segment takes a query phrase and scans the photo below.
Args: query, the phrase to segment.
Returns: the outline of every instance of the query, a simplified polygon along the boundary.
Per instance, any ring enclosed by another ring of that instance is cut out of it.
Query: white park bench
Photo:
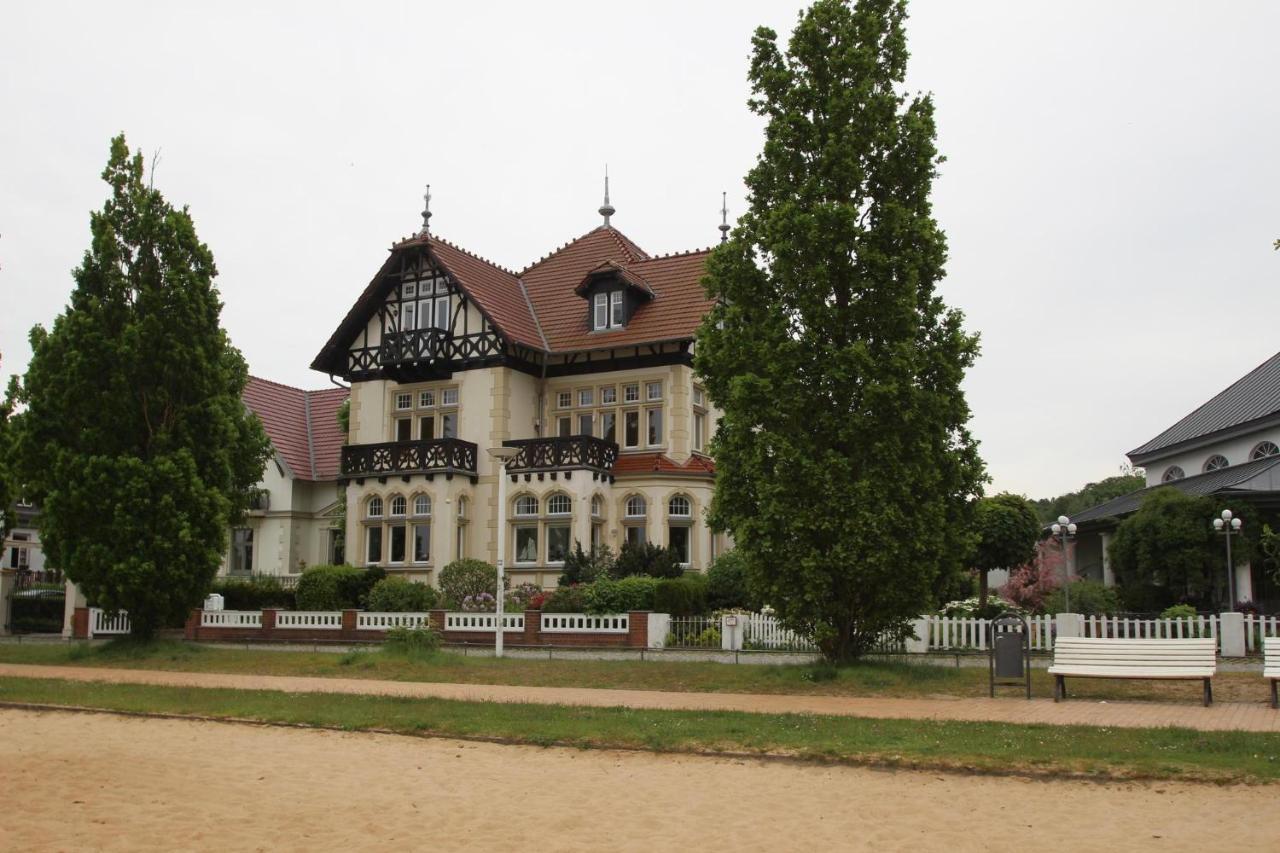
[[[1264,669],[1263,673],[1264,679],[1270,680],[1271,708],[1280,708],[1280,702],[1277,695],[1277,680],[1280,680],[1280,637],[1269,637],[1264,639]]]
[[[1123,639],[1058,637],[1054,647],[1054,661],[1048,672],[1055,677],[1055,702],[1066,698],[1065,677],[1152,679],[1198,679],[1203,681],[1205,706],[1212,704],[1211,680],[1216,670],[1216,639],[1211,637],[1199,639]]]

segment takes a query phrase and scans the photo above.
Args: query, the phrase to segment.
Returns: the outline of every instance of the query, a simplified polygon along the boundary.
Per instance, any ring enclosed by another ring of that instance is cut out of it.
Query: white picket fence
[[[1245,613],[1244,618],[1246,651],[1251,654],[1260,653],[1262,648],[1262,639],[1280,636],[1280,616],[1263,616]]]
[[[262,627],[262,611],[242,611],[226,610],[214,611],[204,610],[201,614],[201,627],[233,628],[245,628],[256,629]]]
[[[379,630],[383,631],[393,628],[403,628],[416,629],[429,627],[430,613],[422,612],[359,612],[357,616],[357,630]]]
[[[817,645],[811,640],[783,627],[773,615],[760,613],[753,613],[744,615],[743,638],[744,645],[749,648],[758,649],[796,651],[817,651]]]
[[[1215,615],[1200,615],[1193,617],[1163,618],[1144,618],[1086,615],[1083,619],[1083,636],[1090,638],[1123,639],[1174,639],[1219,637],[1219,617]]]
[[[986,650],[989,646],[989,632],[991,620],[973,617],[952,617],[931,615],[922,617],[917,621],[916,630],[924,629],[924,636],[918,638],[924,645],[924,651],[967,650]],[[1052,649],[1054,620],[1052,616],[1032,616],[1027,619],[1030,648],[1037,651],[1047,651]]]
[[[629,632],[629,614],[591,615],[579,613],[543,613],[541,617],[541,633],[624,634]]]
[[[497,624],[497,614],[480,612],[446,612],[445,617],[445,631],[462,631],[495,632]],[[503,613],[503,633],[514,632],[523,632],[525,627],[525,618],[523,613],[507,614]]]
[[[336,630],[342,630],[342,611],[277,611],[275,627],[279,629]]]
[[[131,628],[127,611],[121,611],[110,617],[106,612],[98,608],[90,608],[89,637],[101,636],[126,635],[130,633]]]

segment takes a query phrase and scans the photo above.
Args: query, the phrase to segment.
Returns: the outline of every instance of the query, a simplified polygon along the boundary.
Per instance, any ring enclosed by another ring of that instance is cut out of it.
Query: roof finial
[[[722,222],[718,227],[721,233],[720,243],[725,243],[727,240],[730,227],[727,222],[727,192],[722,192]]]
[[[429,220],[432,215],[429,209],[430,199],[431,201],[430,185],[427,184],[424,194],[424,209],[421,214],[423,219],[422,229],[419,236],[427,236],[429,228]]]
[[[603,204],[598,210],[599,214],[603,216],[603,225],[606,229],[611,227],[610,220],[611,216],[616,212],[615,208],[610,204],[609,193],[609,182],[607,164],[605,166],[605,179],[604,200]]]

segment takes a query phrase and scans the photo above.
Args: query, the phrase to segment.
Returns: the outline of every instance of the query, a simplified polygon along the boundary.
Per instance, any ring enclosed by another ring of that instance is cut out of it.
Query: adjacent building
[[[232,576],[265,575],[298,575],[306,566],[324,563],[340,563],[346,559],[343,489],[338,485],[340,456],[344,438],[339,422],[339,410],[348,397],[348,389],[337,387],[310,392],[251,376],[243,394],[244,403],[258,416],[271,442],[272,454],[257,490],[254,503],[241,524],[230,531],[228,548],[220,574]]]
[[[31,573],[29,577],[56,582],[60,580],[59,573],[46,566],[39,536],[38,509],[33,503],[25,499],[19,499],[12,508],[14,523],[12,529],[4,529],[3,550],[0,554],[0,567],[13,569],[23,573]]]
[[[1146,469],[1147,487],[1084,511],[1072,518],[1079,526],[1074,569],[1080,575],[1113,583],[1108,556],[1109,537],[1121,519],[1137,510],[1150,490],[1168,485],[1192,495],[1229,499],[1268,513],[1280,508],[1280,352],[1275,355],[1164,431],[1127,454],[1131,464]],[[1253,566],[1237,566],[1236,587],[1238,599],[1265,603],[1280,597],[1273,581]]]
[[[571,548],[650,542],[673,548],[688,567],[703,570],[725,545],[704,523],[716,468],[706,449],[719,415],[692,370],[695,332],[711,305],[700,284],[709,249],[655,257],[612,226],[607,192],[602,224],[519,271],[506,269],[427,231],[428,211],[421,232],[397,243],[310,366],[351,384],[349,441],[341,451],[339,482],[345,483],[347,560],[430,581],[444,565],[460,556],[497,561],[498,476],[508,476],[506,563],[513,582],[553,586]],[[499,445],[518,451],[502,471],[487,451]]]

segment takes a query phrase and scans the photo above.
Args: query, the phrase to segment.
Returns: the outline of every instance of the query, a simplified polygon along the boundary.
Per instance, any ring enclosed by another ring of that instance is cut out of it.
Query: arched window
[[[467,517],[468,501],[466,497],[459,497],[457,505],[457,517],[460,519],[464,519]]]
[[[689,498],[683,495],[676,495],[670,498],[668,506],[668,512],[670,516],[677,517],[686,518],[691,516],[691,504]]]
[[[366,517],[373,518],[380,518],[383,513],[383,503],[381,497],[373,496],[368,501],[366,509]]]
[[[519,516],[536,516],[538,512],[538,500],[531,495],[523,495],[516,498],[514,505],[514,515]]]
[[[430,497],[426,495],[419,495],[414,498],[413,512],[415,516],[429,516],[432,512],[432,505]]]
[[[1206,461],[1203,468],[1204,472],[1208,472],[1223,469],[1229,467],[1229,462],[1225,457],[1219,454],[1215,454]]]
[[[591,500],[591,513],[592,517],[598,518],[602,516],[603,510],[603,501],[599,495],[594,495]]]
[[[1181,467],[1175,465],[1168,468],[1164,473],[1162,477],[1162,482],[1167,483],[1179,480],[1185,477],[1185,473]]]
[[[406,515],[407,511],[407,502],[404,496],[397,495],[391,498],[390,505],[390,515],[394,517],[402,517]]]
[[[547,503],[547,514],[558,515],[570,514],[572,511],[572,500],[568,495],[562,494],[556,494],[549,497]]]
[[[1273,442],[1269,441],[1261,441],[1253,450],[1251,454],[1251,459],[1255,460],[1280,455],[1280,446]]]
[[[647,505],[643,496],[634,495],[626,499],[625,509],[625,513],[628,518],[644,518],[647,514]]]

